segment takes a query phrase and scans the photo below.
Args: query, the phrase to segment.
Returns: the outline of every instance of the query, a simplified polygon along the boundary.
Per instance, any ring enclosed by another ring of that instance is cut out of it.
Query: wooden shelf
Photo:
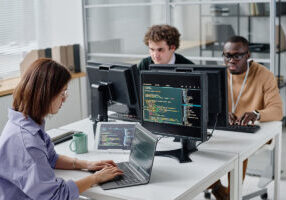
[[[180,44],[180,46],[178,50],[183,50],[190,49],[202,46],[209,45],[213,45],[214,41],[205,41],[191,40],[193,41],[187,40],[182,40]]]
[[[16,78],[11,78],[3,80],[0,81],[0,97],[3,96],[7,95],[11,95],[19,82],[20,81],[20,77],[14,77]],[[72,75],[72,79],[77,78],[83,77],[87,75],[83,72],[78,72],[80,73],[73,73]]]

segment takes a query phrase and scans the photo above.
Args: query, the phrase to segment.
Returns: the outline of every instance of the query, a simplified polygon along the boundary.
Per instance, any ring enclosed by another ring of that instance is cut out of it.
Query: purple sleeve
[[[51,140],[49,136],[46,134],[47,137],[46,142],[48,157],[49,162],[51,167],[54,168],[55,168],[56,163],[59,156],[56,152],[54,148],[54,145]]]
[[[48,155],[53,155],[53,158],[48,160],[45,152],[40,149],[36,148],[29,148],[28,151],[34,162],[26,168],[26,172],[22,179],[24,187],[23,190],[33,199],[52,199],[71,200],[79,198],[79,192],[77,187],[74,181],[68,180],[70,181],[65,181],[60,178],[56,178],[54,171],[51,167],[50,163],[55,163],[58,156],[54,152],[56,151],[49,151]]]

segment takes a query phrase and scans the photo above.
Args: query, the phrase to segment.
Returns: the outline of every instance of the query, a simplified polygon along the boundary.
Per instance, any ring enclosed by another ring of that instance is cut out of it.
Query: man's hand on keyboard
[[[103,169],[103,168],[111,166],[112,167],[117,167],[117,165],[113,162],[115,161],[109,160],[103,160],[101,161],[88,161],[87,165],[87,169],[91,171],[97,171]]]
[[[233,113],[229,112],[228,115],[229,119],[229,123],[230,125],[234,125],[238,123],[238,121],[236,120],[238,120],[237,116]]]
[[[250,121],[252,126],[253,124],[254,126],[254,123],[257,119],[257,115],[256,115],[252,112],[246,112],[239,118],[233,113],[229,113],[229,124],[232,125],[238,125],[245,126],[249,125]]]
[[[249,123],[250,121],[253,126],[254,124],[254,123],[257,119],[257,115],[252,112],[245,112],[239,120],[239,125],[247,126]]]

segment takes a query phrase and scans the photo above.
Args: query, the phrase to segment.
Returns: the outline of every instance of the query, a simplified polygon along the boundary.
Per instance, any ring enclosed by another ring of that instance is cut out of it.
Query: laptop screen
[[[130,156],[129,160],[130,164],[145,175],[145,177],[149,177],[151,174],[153,163],[156,147],[157,141],[155,136],[150,135],[151,133],[141,130],[145,128],[142,127],[138,128],[139,127],[136,127],[135,132],[135,134],[132,142]]]
[[[98,123],[97,128],[99,128],[99,130],[97,130],[96,136],[98,137],[97,142],[98,140],[97,148],[100,150],[116,149],[129,150],[131,149],[131,143],[134,136],[135,128],[135,123],[122,123],[124,124],[105,122],[102,122]]]

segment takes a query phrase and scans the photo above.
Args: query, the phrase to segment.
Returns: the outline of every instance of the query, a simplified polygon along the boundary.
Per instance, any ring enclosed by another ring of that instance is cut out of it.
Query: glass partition
[[[86,18],[86,31],[87,59],[90,60],[92,59],[98,62],[122,62],[137,63],[143,57],[148,55],[148,49],[143,42],[144,35],[148,28],[154,24],[161,24],[166,23],[166,8],[165,1],[160,0],[154,1],[140,1],[136,0],[131,3],[128,1],[119,0],[115,1],[87,1],[85,6]]]
[[[170,24],[178,28],[181,35],[181,43],[178,52],[182,54],[197,64],[201,63],[214,64],[222,64],[222,51],[224,43],[231,35],[241,35],[248,39],[251,43],[250,48],[253,59],[265,65],[270,68],[270,63],[274,63],[275,59],[275,55],[269,56],[276,53],[272,49],[271,45],[278,45],[270,41],[271,36],[275,31],[271,31],[270,22],[272,23],[270,13],[273,6],[272,1],[237,1],[231,0],[227,1],[217,0],[136,0],[132,1],[124,0],[85,0],[84,3],[86,54],[88,60],[95,60],[98,62],[117,62],[138,63],[143,57],[148,56],[148,49],[143,42],[143,38],[145,33],[149,27],[155,24]],[[274,71],[273,66],[270,70]]]

